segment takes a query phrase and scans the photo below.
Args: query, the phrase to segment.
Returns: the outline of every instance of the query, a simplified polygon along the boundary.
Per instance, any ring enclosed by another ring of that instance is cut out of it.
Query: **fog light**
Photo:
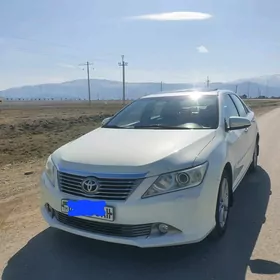
[[[161,233],[166,234],[167,233],[169,228],[168,225],[164,224],[159,224],[158,229]]]

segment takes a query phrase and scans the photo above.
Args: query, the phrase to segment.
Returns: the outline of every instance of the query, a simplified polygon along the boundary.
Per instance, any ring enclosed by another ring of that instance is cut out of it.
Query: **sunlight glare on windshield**
[[[194,100],[199,100],[197,99],[201,98],[202,94],[201,92],[196,91],[191,93],[190,93],[189,97]]]

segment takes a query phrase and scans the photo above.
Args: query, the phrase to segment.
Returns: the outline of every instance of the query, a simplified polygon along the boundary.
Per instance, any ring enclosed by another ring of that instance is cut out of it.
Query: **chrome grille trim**
[[[129,196],[144,179],[134,179],[128,178],[130,179],[118,178],[114,179],[102,178],[96,178],[100,185],[99,191],[92,195],[86,194],[82,189],[82,181],[88,177],[86,176],[76,175],[62,172],[58,172],[58,181],[59,187],[62,192],[87,198],[99,199],[112,200],[126,200]]]
[[[145,237],[149,236],[151,232],[152,224],[129,225],[125,225],[110,223],[93,221],[79,218],[70,216],[57,211],[55,211],[55,217],[59,222],[69,226],[89,232],[113,236],[128,237],[139,237],[143,236]]]
[[[98,178],[117,179],[136,179],[145,178],[148,173],[114,173],[101,173],[82,171],[72,169],[64,168],[58,165],[56,166],[58,171],[68,174],[71,174],[84,177],[94,177]]]

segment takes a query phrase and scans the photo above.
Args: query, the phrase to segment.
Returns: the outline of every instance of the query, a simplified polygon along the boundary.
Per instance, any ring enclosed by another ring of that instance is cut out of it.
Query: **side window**
[[[237,108],[240,115],[240,117],[245,117],[247,116],[247,112],[244,107],[241,101],[240,100],[236,95],[232,94],[230,96],[235,104]]]
[[[226,94],[224,98],[224,114],[226,118],[227,124],[228,122],[229,117],[236,116],[240,116],[237,110],[235,105],[232,100],[228,94]]]

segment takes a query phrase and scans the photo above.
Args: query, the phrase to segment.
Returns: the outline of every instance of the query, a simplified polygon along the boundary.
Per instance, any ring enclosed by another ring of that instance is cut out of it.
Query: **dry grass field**
[[[0,105],[0,241],[0,277],[9,260],[33,237],[37,235],[48,227],[43,221],[39,212],[39,193],[38,188],[40,177],[47,156],[60,146],[92,130],[99,125],[102,119],[113,114],[123,107],[120,102],[99,102],[92,102],[91,106],[86,103],[77,103],[71,102],[57,103],[53,102],[43,103],[4,103]],[[255,112],[259,116],[279,106],[280,100],[249,100],[246,101]]]
[[[111,115],[122,108],[122,104],[116,102],[112,103],[108,102],[95,102],[90,106],[86,103],[67,103],[63,104],[59,103],[47,104],[24,103],[20,104],[3,104],[2,109],[0,105],[0,152],[1,156],[0,161],[0,166],[6,164],[11,164],[17,162],[25,162],[31,159],[38,158],[42,158],[53,151],[60,146],[92,130],[99,125],[102,119]]]

